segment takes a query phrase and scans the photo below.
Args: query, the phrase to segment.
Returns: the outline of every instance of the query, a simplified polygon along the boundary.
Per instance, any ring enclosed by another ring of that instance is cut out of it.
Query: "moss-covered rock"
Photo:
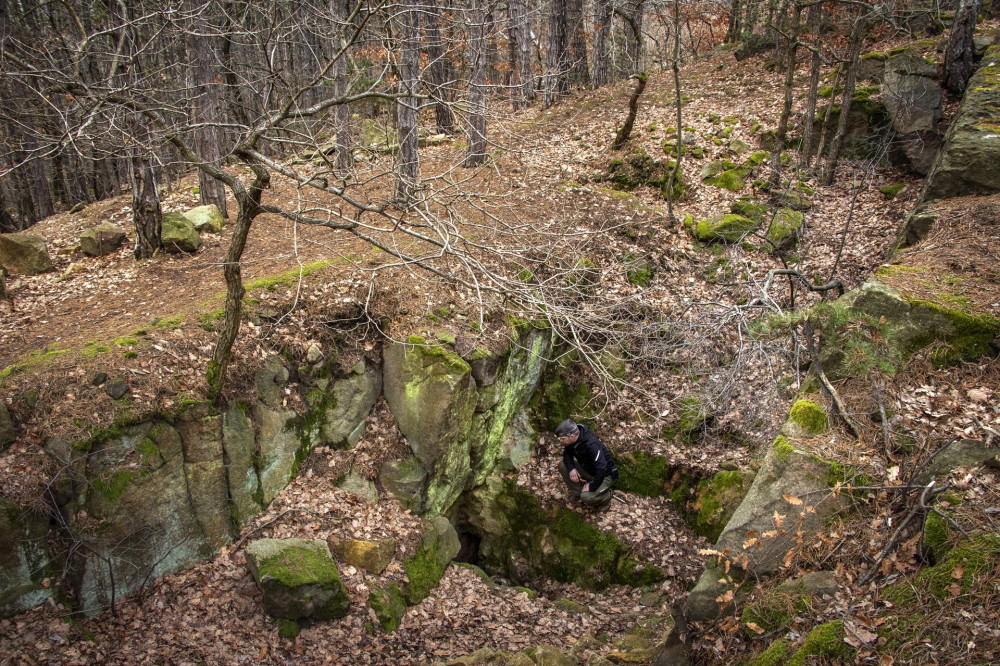
[[[614,535],[591,526],[576,513],[561,506],[543,507],[536,497],[515,487],[511,481],[498,482],[490,496],[476,510],[487,514],[488,522],[479,517],[475,518],[481,535],[480,558],[487,571],[496,571],[518,583],[528,583],[542,576],[562,582],[574,582],[587,589],[601,590],[614,583],[638,586],[647,585],[662,579],[663,573],[657,567],[639,562],[628,548]]]
[[[104,221],[99,224],[82,232],[79,242],[81,251],[88,256],[103,256],[118,250],[125,241],[126,236],[121,227],[109,221]]]
[[[887,200],[895,199],[902,190],[906,187],[906,183],[897,183],[893,184],[890,184],[879,187],[879,192],[883,194]]]
[[[778,251],[785,251],[795,246],[801,228],[804,222],[804,217],[803,213],[787,208],[780,208],[775,212],[767,232],[766,237]]]
[[[808,634],[803,645],[788,659],[787,666],[804,666],[812,661],[809,657],[818,657],[826,661],[845,661],[853,658],[855,650],[843,640],[846,636],[843,620],[835,620],[816,627]]]
[[[607,658],[614,663],[625,664],[643,664],[654,663],[674,625],[673,620],[669,617],[651,615],[640,619],[620,638],[613,643],[611,651],[607,654]]]
[[[660,496],[665,493],[666,484],[671,475],[672,470],[665,456],[656,456],[642,450],[616,455],[616,461],[619,468],[620,475],[615,487],[622,491],[650,497]]]
[[[785,639],[778,639],[771,644],[767,649],[748,663],[748,666],[784,666],[787,660],[789,649],[789,642]]]
[[[40,274],[54,270],[44,239],[36,235],[24,233],[11,233],[7,234],[0,234],[0,265],[15,274],[34,275]]]
[[[776,204],[780,207],[791,209],[795,211],[807,211],[813,206],[807,195],[802,192],[790,189],[782,192],[776,199]]]
[[[735,214],[722,214],[709,219],[699,221],[695,229],[695,237],[699,240],[707,242],[716,241],[731,243],[737,242],[757,228],[758,224],[751,219]]]
[[[750,172],[750,168],[738,166],[729,162],[710,162],[703,168],[701,181],[713,186],[732,191],[740,191],[746,186],[746,179]]]
[[[318,539],[260,539],[249,544],[244,552],[251,573],[261,590],[265,609],[272,617],[294,621],[305,617],[324,620],[342,617],[348,613],[350,601],[326,542]]]
[[[164,213],[162,220],[162,239],[164,250],[173,253],[192,253],[197,251],[202,242],[200,236],[189,219],[181,213]]]
[[[222,230],[225,220],[219,208],[214,204],[194,207],[183,214],[191,223],[195,230],[200,233],[206,232],[211,233],[218,233]]]
[[[0,500],[0,618],[4,618],[34,607],[52,596],[54,590],[42,584],[42,580],[50,573],[50,561],[47,545],[48,521],[46,517],[36,515],[9,502]]]
[[[730,204],[730,212],[748,218],[758,223],[762,223],[767,213],[767,205],[759,203],[749,197],[741,197]]]
[[[391,582],[385,586],[373,585],[369,592],[369,605],[375,613],[379,623],[385,632],[393,632],[398,628],[406,609],[406,603],[402,592],[396,582]]]
[[[710,479],[704,479],[698,484],[693,501],[685,509],[685,514],[690,516],[689,522],[695,532],[714,542],[719,536],[752,484],[755,474],[748,471],[721,471]]]
[[[1000,536],[993,534],[975,535],[972,541],[963,540],[950,550],[944,558],[933,566],[924,569],[912,579],[899,581],[886,590],[886,596],[899,606],[919,599],[926,595],[939,601],[946,601],[962,594],[966,594],[973,590],[981,590],[1000,568]]]
[[[950,549],[949,538],[949,529],[948,522],[935,512],[930,512],[925,519],[923,533],[923,553],[926,558],[933,562],[941,561]]]
[[[805,435],[813,435],[821,433],[827,429],[827,415],[825,410],[822,406],[815,402],[807,399],[797,400],[792,407],[789,416],[789,421],[800,429]]]
[[[460,550],[461,546],[455,529],[446,518],[438,516],[427,523],[425,535],[420,547],[413,557],[405,559],[404,566],[408,580],[406,591],[406,599],[411,606],[421,602],[438,583],[442,577],[447,566]]]

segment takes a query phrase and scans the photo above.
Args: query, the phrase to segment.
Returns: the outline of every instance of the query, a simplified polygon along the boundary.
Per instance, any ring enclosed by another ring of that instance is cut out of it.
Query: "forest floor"
[[[643,616],[664,616],[701,573],[705,540],[691,532],[667,499],[624,495],[610,513],[585,517],[628,543],[643,560],[662,566],[669,577],[652,591],[615,586],[598,594],[552,582],[534,596],[509,585],[490,586],[469,569],[452,565],[428,598],[407,610],[398,632],[368,634],[370,585],[404,577],[400,560],[413,552],[422,532],[421,522],[388,496],[370,506],[329,483],[349,461],[371,476],[379,459],[402,454],[405,444],[383,405],[378,406],[354,452],[316,450],[293,483],[227,547],[210,560],[155,582],[148,590],[93,618],[76,617],[51,603],[0,623],[0,664],[142,663],[413,664],[446,662],[485,646],[515,651],[546,643],[568,652],[582,636],[603,637],[586,645],[598,656]],[[0,457],[0,495],[31,507],[53,471],[39,444],[48,436],[78,439],[91,427],[112,422],[120,407],[90,381],[95,371],[128,378],[133,411],[168,409],[179,396],[203,393],[204,370],[216,336],[211,323],[225,293],[221,269],[230,226],[191,256],[167,255],[136,263],[128,249],[94,260],[73,251],[82,230],[107,219],[129,230],[128,197],[94,204],[77,215],[59,214],[31,228],[46,239],[58,270],[54,274],[9,280],[13,303],[0,302],[0,381],[24,435]],[[613,264],[625,255],[652,257],[658,268],[649,287],[630,286],[622,273],[596,289],[632,291],[668,313],[707,303],[735,303],[761,286],[752,280],[734,287],[733,274],[761,275],[781,264],[767,253],[740,250],[704,251],[666,214],[664,201],[653,188],[622,195],[593,180],[616,155],[608,148],[623,118],[631,83],[574,95],[547,111],[529,110],[510,120],[515,158],[497,159],[496,176],[517,184],[507,203],[522,220],[549,220],[596,232],[574,250]],[[428,314],[448,309],[441,323],[469,345],[502,333],[472,330],[478,302],[418,272],[392,267],[369,246],[338,231],[304,227],[264,216],[254,224],[242,265],[250,297],[258,300],[237,344],[229,397],[243,394],[266,357],[280,349],[300,350],[329,335],[326,323],[353,316],[363,302],[383,314],[340,332],[364,355],[383,334],[401,337],[428,327]],[[617,451],[641,449],[713,473],[725,465],[747,468],[773,436],[800,381],[794,368],[751,363],[731,383],[726,410],[695,447],[661,437],[662,421],[637,419],[636,400],[652,401],[643,409],[670,420],[675,403],[697,380],[630,366],[624,394],[605,394],[593,427]],[[797,270],[820,281],[836,276],[851,290],[886,262],[921,185],[920,179],[894,168],[846,161],[829,188],[803,172],[802,179],[816,192],[799,245]],[[398,558],[379,580],[352,567],[342,571],[353,611],[341,621],[307,625],[296,640],[280,639],[245,565],[242,548],[251,537],[395,537]],[[719,129],[719,118],[733,117],[731,137],[756,147],[752,124],[775,127],[783,75],[758,57],[737,64],[727,50],[718,49],[683,67],[684,122],[707,156],[682,162],[690,193],[676,208],[700,220],[725,211],[738,194],[705,185],[698,177],[703,163],[728,153],[705,137]],[[901,374],[885,389],[901,418],[929,451],[951,437],[977,435],[976,423],[997,425],[998,364],[986,361],[944,369],[924,365]],[[860,588],[858,564],[888,538],[892,516],[887,498],[873,497],[867,511],[838,528],[846,547],[795,566],[836,565],[843,588],[828,606],[800,619],[790,632],[804,631],[819,619],[841,617],[876,634],[888,611],[875,584]],[[928,646],[914,663],[988,663],[999,656],[995,609],[965,618],[980,600],[937,612],[932,621],[953,629],[946,642]],[[671,77],[664,71],[650,76],[632,143],[659,157],[668,128],[675,125]],[[691,652],[700,663],[734,663],[763,647],[729,623],[700,627]],[[549,502],[562,499],[555,440],[543,433],[518,483]],[[990,526],[1000,499],[995,471],[972,470],[955,477],[967,503],[969,524]],[[837,453],[879,480],[905,476],[873,438]],[[188,179],[163,198],[166,209],[183,210],[199,204]],[[846,399],[860,411],[870,406],[869,386],[859,382],[844,388]],[[895,559],[886,579],[913,572],[918,556],[912,548]],[[882,664],[894,663],[875,640],[859,643],[859,655]],[[429,159],[460,159],[460,146],[428,148]],[[266,196],[291,198],[292,189],[278,182]],[[905,183],[899,195],[889,201],[879,186]],[[585,604],[587,612],[569,611],[561,598]],[[717,359],[735,351],[719,347],[708,352]],[[796,82],[804,89],[809,73],[802,68]]]

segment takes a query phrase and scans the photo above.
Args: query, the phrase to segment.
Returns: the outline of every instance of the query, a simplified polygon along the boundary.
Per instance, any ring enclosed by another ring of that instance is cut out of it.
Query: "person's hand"
[[[582,487],[582,491],[580,492],[589,492],[589,488],[590,484],[588,483],[587,483]]]
[[[569,477],[572,482],[576,483],[580,483],[580,477],[578,472],[575,468],[569,471]]]

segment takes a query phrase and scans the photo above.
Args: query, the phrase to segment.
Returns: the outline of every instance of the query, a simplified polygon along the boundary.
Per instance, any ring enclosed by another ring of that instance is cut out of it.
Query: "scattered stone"
[[[92,380],[92,386],[99,386],[103,384],[107,381],[108,377],[107,373],[100,371],[94,373]]]
[[[724,214],[708,219],[699,221],[694,230],[696,239],[707,242],[718,241],[729,243],[734,243],[739,241],[757,228],[758,224],[751,219],[735,214]]]
[[[189,220],[196,231],[200,233],[219,233],[224,225],[225,219],[218,207],[213,204],[192,208],[183,215]]]
[[[162,238],[164,250],[171,253],[195,253],[201,245],[202,241],[190,220],[182,213],[164,213],[162,221]]]
[[[106,221],[83,232],[80,238],[80,248],[84,254],[95,257],[109,254],[119,249],[125,243],[126,233],[117,225]]]
[[[106,387],[105,392],[114,400],[122,399],[129,391],[128,384],[122,380],[114,380]]]
[[[307,362],[311,364],[319,363],[323,358],[323,354],[319,344],[314,343],[309,346],[306,356]]]
[[[371,541],[348,539],[342,539],[336,536],[328,538],[328,544],[331,551],[336,557],[352,565],[363,569],[375,575],[381,574],[388,566],[392,560],[396,549],[395,539],[390,538]]]
[[[797,211],[805,211],[811,208],[812,204],[808,197],[801,193],[790,190],[781,193],[776,200],[776,204],[781,207],[785,207]]]
[[[265,610],[273,617],[291,620],[310,618],[325,620],[343,617],[349,611],[350,601],[326,541],[318,539],[294,539],[263,539],[252,542],[245,550],[247,565],[262,593]]]
[[[24,233],[11,233],[7,234],[0,234],[0,262],[9,272],[17,274],[32,275],[53,271],[54,267],[50,258],[45,241],[41,237]]]
[[[80,202],[73,206],[68,212],[71,214],[75,214],[81,212],[89,205],[85,202]]]

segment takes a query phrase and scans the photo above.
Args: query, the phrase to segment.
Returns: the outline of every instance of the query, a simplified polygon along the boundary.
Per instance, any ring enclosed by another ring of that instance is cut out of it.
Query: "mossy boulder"
[[[665,457],[650,454],[642,450],[616,455],[616,461],[619,468],[620,477],[616,484],[616,488],[622,491],[649,497],[654,497],[662,495],[666,492],[666,484],[671,475],[672,469]]]
[[[393,632],[398,628],[407,606],[404,596],[397,583],[393,581],[384,586],[374,585],[369,592],[369,605],[374,612],[381,627],[387,632]]]
[[[1000,192],[1000,171],[995,167],[1000,161],[1000,44],[989,47],[982,60],[979,69],[970,80],[958,111],[944,138],[944,144],[937,154],[920,196],[921,202],[973,194],[989,194]]]
[[[202,243],[200,236],[189,219],[183,213],[164,213],[162,219],[162,239],[164,250],[170,253],[194,253],[199,249]]]
[[[704,479],[698,484],[694,498],[685,508],[684,513],[695,532],[713,542],[717,539],[748,491],[756,474],[748,471],[723,471],[716,474],[710,479]]]
[[[741,166],[727,161],[716,161],[705,164],[701,173],[701,180],[707,184],[724,189],[735,191],[741,190],[745,187],[746,179],[750,172],[750,168]]]
[[[784,191],[779,194],[775,201],[777,206],[797,211],[808,211],[813,205],[806,194],[800,191],[790,189]]]
[[[793,426],[792,433],[808,436],[814,435],[824,432],[827,428],[827,412],[820,404],[808,399],[802,399],[795,402],[790,411],[788,422]]]
[[[7,269],[11,273],[27,275],[35,275],[53,271],[54,267],[48,252],[44,239],[36,235],[24,233],[0,234],[0,265]]]
[[[699,240],[707,242],[718,241],[729,243],[734,243],[739,241],[748,234],[756,230],[758,223],[741,215],[731,213],[716,216],[712,218],[699,221],[695,229],[695,237]]]
[[[775,213],[768,228],[766,236],[778,251],[786,251],[795,246],[802,226],[804,222],[804,217],[803,213],[787,208],[779,208]]]
[[[373,540],[375,541],[342,538],[332,535],[328,540],[330,550],[338,559],[376,575],[381,574],[388,566],[392,560],[396,549],[395,539],[390,538]]]
[[[326,620],[344,617],[350,609],[350,600],[326,542],[319,539],[262,539],[250,543],[245,551],[248,568],[261,590],[265,609],[272,617],[293,620],[304,618]]]
[[[814,658],[818,658],[826,662],[833,662],[846,663],[853,658],[856,650],[845,642],[846,631],[842,620],[835,620],[816,627],[810,631],[801,647],[793,653],[787,662],[787,666],[803,666],[814,662]]]
[[[311,435],[319,437],[316,443],[334,448],[350,449],[358,442],[363,431],[365,420],[382,391],[382,371],[376,366],[368,366],[363,359],[346,375],[335,379],[325,392],[324,398],[318,406],[321,412],[314,423],[316,428]]]
[[[51,565],[47,547],[48,519],[6,501],[0,500],[0,618],[5,618],[37,606],[53,595],[53,589],[43,584],[43,579],[50,574]]]
[[[125,241],[126,237],[125,232],[116,224],[106,221],[88,229],[81,234],[79,242],[81,251],[86,255],[95,257],[107,255],[119,249]]]
[[[423,493],[427,477],[427,472],[416,458],[412,456],[401,460],[390,461],[382,465],[379,471],[379,480],[386,490],[400,501],[406,509],[414,513],[421,513],[423,509]]]
[[[189,220],[196,231],[200,233],[219,233],[224,225],[225,219],[220,210],[215,204],[194,207],[183,214]]]
[[[409,342],[388,345],[384,352],[384,367],[383,382],[386,401],[416,458],[428,473],[429,480],[423,510],[432,514],[440,514],[450,507],[465,488],[465,484],[472,472],[469,434],[472,428],[478,393],[469,364],[450,349],[426,343],[422,338],[412,338]]]
[[[786,639],[779,639],[774,642],[763,652],[758,655],[748,663],[748,666],[784,666],[787,660],[790,642]]]
[[[406,597],[409,604],[414,605],[420,603],[438,583],[442,577],[447,566],[459,552],[461,547],[456,530],[446,518],[439,516],[427,523],[424,538],[417,552],[403,563],[407,576]]]
[[[961,594],[966,594],[973,590],[983,590],[1000,568],[1000,536],[993,534],[978,534],[970,541],[963,539],[935,565],[924,569],[913,578],[895,583],[886,590],[885,596],[898,605],[906,604],[925,597],[945,602]]]
[[[639,619],[625,634],[614,642],[606,658],[613,663],[626,664],[641,664],[654,663],[670,633],[674,626],[673,618],[650,615]]]
[[[759,223],[763,222],[767,213],[767,206],[748,197],[740,197],[730,205],[730,212],[747,218]]]
[[[734,576],[760,577],[769,575],[779,570],[788,551],[796,547],[796,532],[800,529],[807,534],[820,530],[828,517],[848,507],[848,498],[831,493],[829,481],[833,464],[797,447],[786,436],[780,436],[768,450],[748,492],[723,529],[715,545],[715,551],[726,552],[734,564],[731,570]],[[718,582],[718,572],[706,571],[696,587],[699,594],[688,599],[689,617],[697,620],[718,617],[718,608],[709,602],[723,593],[724,584]]]
[[[527,584],[541,577],[575,583],[587,589],[600,590],[614,583],[641,586],[662,580],[663,572],[655,566],[641,563],[615,535],[595,528],[574,512],[560,505],[543,506],[534,495],[517,489],[512,480],[498,481],[488,495],[480,494],[479,504],[469,509],[469,518],[482,536],[480,547],[481,564],[487,571],[504,575],[517,584]]]

